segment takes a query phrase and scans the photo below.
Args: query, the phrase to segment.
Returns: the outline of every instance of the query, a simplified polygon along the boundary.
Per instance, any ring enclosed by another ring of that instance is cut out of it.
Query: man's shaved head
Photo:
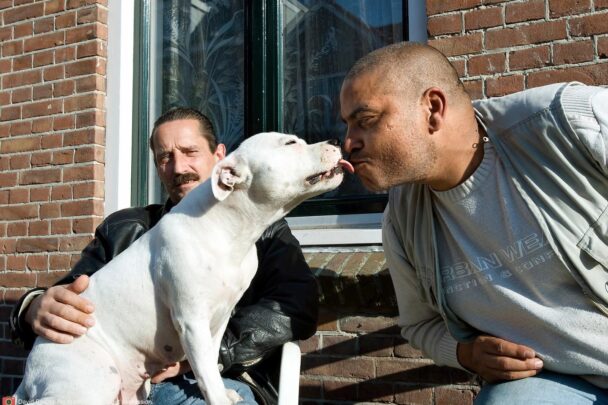
[[[431,87],[439,87],[449,96],[458,99],[464,96],[468,96],[460,79],[457,72],[445,56],[433,47],[423,44],[408,42],[401,42],[378,49],[368,54],[356,62],[344,79],[345,83],[363,74],[376,73],[382,77],[386,88],[378,90],[386,92],[407,90],[410,95],[419,96],[427,89]]]

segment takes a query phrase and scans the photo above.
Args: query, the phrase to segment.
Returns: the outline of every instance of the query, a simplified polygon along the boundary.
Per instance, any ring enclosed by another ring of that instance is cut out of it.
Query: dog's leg
[[[233,403],[228,396],[219,372],[217,362],[219,350],[219,345],[216,345],[210,331],[209,322],[198,318],[196,322],[186,322],[181,326],[183,327],[182,342],[183,347],[199,386],[205,397],[206,401],[212,405],[230,405]]]

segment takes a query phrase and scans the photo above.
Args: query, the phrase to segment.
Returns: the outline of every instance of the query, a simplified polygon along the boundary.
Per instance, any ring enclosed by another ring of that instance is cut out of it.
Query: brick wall
[[[429,43],[447,55],[457,68],[470,94],[475,98],[494,97],[555,82],[574,81],[597,85],[608,84],[608,0],[535,0],[515,1],[493,0],[427,0]]]
[[[10,308],[25,291],[36,286],[48,286],[68,270],[88,241],[103,215],[104,180],[105,92],[107,25],[107,1],[76,0],[0,0],[0,276],[0,394],[11,392],[11,386],[22,373],[24,354],[11,345],[7,320]]]
[[[0,394],[10,393],[22,372],[24,354],[10,345],[6,320],[12,303],[29,287],[49,285],[69,268],[103,216],[103,175],[105,123],[104,109],[107,26],[107,0],[0,0],[0,371]],[[478,385],[468,374],[451,368],[437,367],[402,340],[395,325],[396,313],[395,298],[382,253],[364,248],[360,251],[306,251],[306,256],[319,281],[322,294],[322,308],[318,334],[300,344],[303,352],[301,395],[303,403],[366,403],[471,404]],[[456,66],[474,98],[497,96],[552,82],[575,80],[590,84],[608,84],[608,0],[427,0],[429,43],[447,54]]]

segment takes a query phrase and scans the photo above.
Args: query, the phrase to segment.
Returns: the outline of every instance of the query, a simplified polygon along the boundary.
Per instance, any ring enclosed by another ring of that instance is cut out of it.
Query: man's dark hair
[[[189,107],[174,107],[164,113],[155,121],[149,141],[149,146],[153,153],[155,152],[154,145],[154,141],[157,130],[159,126],[165,123],[178,120],[191,119],[198,121],[200,128],[200,133],[208,142],[211,152],[214,152],[217,148],[218,143],[213,126],[209,118],[197,110]]]

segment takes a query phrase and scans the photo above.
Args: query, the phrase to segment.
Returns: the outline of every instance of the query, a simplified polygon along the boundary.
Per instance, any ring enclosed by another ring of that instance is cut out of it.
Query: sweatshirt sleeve
[[[401,328],[401,333],[411,346],[422,351],[425,356],[431,358],[438,366],[449,366],[466,370],[458,363],[456,351],[457,342],[449,333],[443,319],[434,307],[429,303],[425,301],[417,276],[416,271],[407,259],[392,222],[389,213],[388,206],[384,216],[382,231],[383,247],[396,295],[399,314],[398,324]]]

